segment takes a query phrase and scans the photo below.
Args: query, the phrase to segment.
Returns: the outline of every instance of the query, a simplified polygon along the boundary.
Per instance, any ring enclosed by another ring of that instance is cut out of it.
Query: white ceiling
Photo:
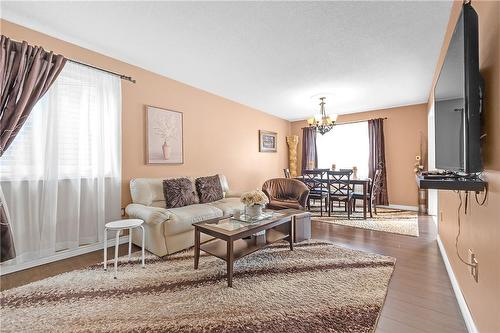
[[[451,1],[425,2],[185,2],[11,2],[2,0],[0,13],[3,18],[141,67],[274,115],[291,120],[303,119],[318,111],[317,101],[310,96],[325,92],[332,94],[327,100],[327,110],[331,113],[349,113],[426,102],[431,86],[432,77],[443,40],[451,8]]]

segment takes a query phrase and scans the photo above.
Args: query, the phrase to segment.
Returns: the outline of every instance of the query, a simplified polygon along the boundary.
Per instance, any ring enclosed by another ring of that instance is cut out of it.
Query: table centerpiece
[[[243,193],[240,199],[245,206],[245,214],[250,217],[254,218],[262,215],[262,210],[269,201],[266,195],[260,190],[256,190],[244,193]]]

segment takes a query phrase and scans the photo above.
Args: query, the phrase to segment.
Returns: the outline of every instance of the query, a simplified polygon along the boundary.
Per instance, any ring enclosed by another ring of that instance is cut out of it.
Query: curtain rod
[[[337,125],[352,124],[355,123],[366,122],[370,120],[381,119],[385,120],[389,118],[385,117],[382,117],[384,118],[376,118],[364,120],[352,121],[348,122],[336,123],[334,124]]]
[[[347,122],[337,123],[337,121],[334,125],[334,126],[348,124],[358,123],[362,122],[366,122],[370,120],[381,119],[385,120],[389,118],[388,117],[385,117],[381,118],[375,118],[364,120],[353,121]],[[306,128],[308,127],[304,127],[302,128]]]
[[[132,82],[132,83],[136,83],[136,80],[135,80],[131,77],[105,69],[92,65],[75,60],[74,59],[66,58],[66,60],[71,62],[101,71],[106,72],[106,73],[120,77],[120,79]],[[18,43],[22,43],[22,42],[6,36],[4,34],[4,36],[13,41]]]
[[[106,73],[120,77],[120,79],[132,82],[132,83],[136,83],[136,79],[135,81],[132,77],[128,76],[118,73],[108,70],[92,65],[88,64],[68,58],[67,61],[92,68],[101,71],[106,72]]]

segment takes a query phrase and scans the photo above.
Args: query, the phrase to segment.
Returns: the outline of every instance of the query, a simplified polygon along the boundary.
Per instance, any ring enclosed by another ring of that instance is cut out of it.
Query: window
[[[105,222],[120,218],[121,196],[121,83],[118,77],[84,66],[68,62],[54,83],[40,101],[36,104],[26,122],[0,161],[0,182],[10,219],[17,256],[11,264],[15,264],[51,255],[58,251],[78,248],[83,245],[102,241]]]
[[[343,169],[352,169],[355,165],[358,170],[357,175],[359,179],[368,177],[369,140],[368,131],[368,123],[364,121],[362,122],[336,125],[331,131],[323,135],[317,135],[318,168],[331,168],[334,163],[336,166],[336,170]]]
[[[66,178],[93,177],[100,168],[104,168],[105,174],[109,175],[113,174],[112,156],[103,156],[103,161],[99,160],[99,151],[108,149],[118,144],[119,136],[113,123],[118,115],[102,111],[106,108],[113,110],[119,105],[120,92],[107,95],[107,91],[116,90],[107,77],[108,82],[99,76],[107,75],[72,63],[68,63],[50,90],[35,106],[26,122],[16,137],[11,146],[4,154],[0,167],[1,179],[19,178],[24,179],[39,179],[44,177],[45,165],[48,158],[57,160],[57,178],[62,179]],[[100,148],[100,142],[105,146]],[[105,126],[107,131],[102,131]]]

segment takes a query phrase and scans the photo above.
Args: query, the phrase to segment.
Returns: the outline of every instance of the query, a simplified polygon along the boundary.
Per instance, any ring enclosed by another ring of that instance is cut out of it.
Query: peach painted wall
[[[457,256],[455,246],[455,238],[458,232],[457,217],[457,210],[459,203],[458,195],[450,191],[439,191],[439,210],[440,214],[439,229],[439,234],[454,272],[478,330],[482,332],[500,332],[500,174],[500,10],[500,2],[475,0],[471,3],[479,17],[479,42],[480,70],[485,80],[485,119],[487,136],[484,148],[484,159],[485,169],[483,177],[489,184],[489,194],[485,206],[478,206],[472,194],[468,213],[464,215],[463,208],[460,214],[462,227],[459,245],[459,252],[463,258],[468,259],[468,249],[472,249],[475,254],[479,264],[479,279],[477,284],[470,274],[467,266],[460,262]],[[459,17],[462,1],[453,4],[447,31],[434,77],[435,82],[443,62],[455,24]],[[434,103],[432,94],[429,103],[429,107]]]
[[[122,80],[122,99],[123,103],[122,124],[122,202],[124,206],[131,201],[128,184],[130,178],[141,177],[160,177],[190,175],[199,176],[222,173],[227,176],[231,190],[238,191],[259,188],[266,179],[283,175],[281,170],[287,166],[287,152],[286,137],[290,130],[290,122],[154,73],[26,28],[1,19],[1,33],[15,40],[25,40],[31,44],[38,45],[70,58],[131,76],[138,81],[136,85]],[[184,112],[184,165],[146,165],[145,160],[145,104]],[[258,133],[259,129],[278,132],[278,153],[258,153]]]
[[[415,161],[415,156],[419,154],[420,144],[420,135],[422,135],[424,145],[426,145],[427,131],[427,111],[426,104],[421,104],[401,107],[372,111],[341,115],[338,118],[338,123],[387,117],[384,123],[384,131],[386,155],[387,173],[388,191],[390,204],[397,205],[417,206],[418,202],[417,187],[413,170]],[[301,128],[307,126],[306,121],[292,122],[291,129],[292,134],[299,135],[299,170],[301,165],[302,137],[302,132]]]

